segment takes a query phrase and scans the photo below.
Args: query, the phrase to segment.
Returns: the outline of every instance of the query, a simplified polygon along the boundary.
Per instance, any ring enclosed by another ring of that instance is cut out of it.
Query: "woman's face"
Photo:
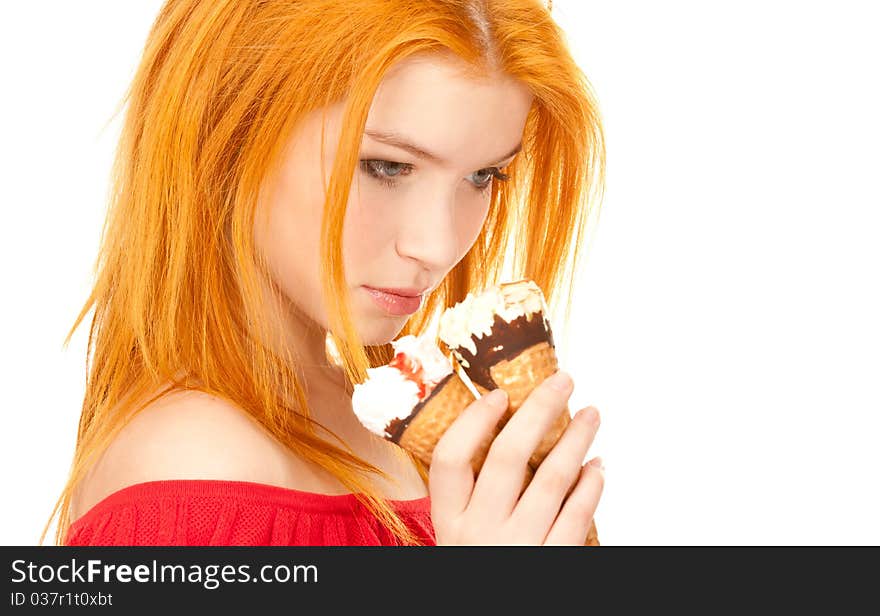
[[[374,97],[367,121],[344,220],[343,257],[354,320],[364,344],[381,344],[394,340],[424,296],[436,287],[472,246],[487,216],[494,173],[511,162],[518,149],[533,95],[521,84],[503,76],[480,82],[459,74],[459,61],[443,56],[421,56],[402,61],[387,74]],[[325,330],[329,324],[321,289],[320,242],[323,202],[341,126],[342,102],[308,116],[291,137],[285,151],[279,182],[259,206],[268,217],[266,228],[255,228],[257,246],[266,255],[274,281],[290,302]],[[369,289],[391,289],[417,296],[413,301],[383,295]],[[325,117],[325,167],[320,168],[322,112]]]

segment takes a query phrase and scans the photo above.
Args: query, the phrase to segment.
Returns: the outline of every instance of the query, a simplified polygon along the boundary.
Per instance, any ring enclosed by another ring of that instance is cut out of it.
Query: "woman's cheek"
[[[471,203],[467,215],[459,216],[458,220],[462,222],[462,228],[459,233],[459,237],[467,238],[465,244],[462,248],[461,256],[463,256],[473,245],[480,233],[487,217],[490,203],[488,197],[477,203]]]
[[[350,195],[348,210],[353,210],[364,219],[370,218],[374,221],[382,216],[389,215],[398,207],[397,203],[401,200],[400,190],[396,192],[367,179],[362,179],[353,186]]]
[[[383,199],[376,189],[362,190],[359,195],[353,190],[347,206],[344,225],[344,259],[347,271],[355,271],[376,258],[380,258],[384,245],[393,240],[394,226],[389,221],[393,220],[392,216],[393,206],[387,198]]]

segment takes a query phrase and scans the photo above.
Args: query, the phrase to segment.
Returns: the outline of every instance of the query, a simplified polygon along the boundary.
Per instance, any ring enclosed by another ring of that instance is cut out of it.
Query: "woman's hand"
[[[603,488],[604,480],[600,459],[596,458],[581,466],[600,424],[596,408],[588,407],[579,411],[538,469],[528,487],[520,495],[529,458],[559,414],[565,412],[573,387],[571,377],[559,371],[535,388],[493,441],[481,471],[475,481],[471,461],[481,443],[487,439],[507,408],[507,395],[499,388],[469,405],[444,434],[435,447],[429,473],[432,519],[437,545],[460,545],[464,544],[583,545]]]

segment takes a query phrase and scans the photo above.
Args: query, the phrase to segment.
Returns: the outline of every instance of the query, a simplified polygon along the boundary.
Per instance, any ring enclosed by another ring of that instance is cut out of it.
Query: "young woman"
[[[570,284],[591,206],[600,200],[604,171],[602,131],[594,99],[546,6],[537,0],[423,0],[419,2],[311,0],[168,0],[153,26],[131,88],[114,173],[115,184],[93,290],[70,335],[92,308],[88,376],[71,475],[51,517],[61,511],[55,541],[62,544],[583,544],[603,486],[600,463],[581,465],[598,426],[595,409],[583,409],[521,495],[527,460],[542,432],[566,405],[573,386],[566,374],[547,379],[499,434],[478,478],[470,471],[470,457],[507,408],[504,396],[487,396],[472,404],[439,442],[429,474],[413,457],[362,428],[351,410],[352,384],[391,358],[391,339],[425,331],[444,308],[462,300],[468,291],[500,280],[506,257],[512,257],[510,275],[534,279],[554,305]]]

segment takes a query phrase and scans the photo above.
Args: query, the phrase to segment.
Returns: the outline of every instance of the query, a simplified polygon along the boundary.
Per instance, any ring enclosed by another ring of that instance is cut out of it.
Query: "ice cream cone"
[[[419,460],[429,467],[431,463],[434,449],[443,434],[457,418],[476,398],[457,373],[453,373],[439,383],[429,397],[414,409],[412,414],[405,423],[391,428],[394,436],[391,440],[415,455]],[[481,444],[471,462],[474,473],[478,475],[485,460],[492,442],[497,435],[500,427],[496,427],[493,431]],[[531,479],[533,473],[528,469],[523,489]]]
[[[502,388],[507,392],[509,400],[508,412],[499,424],[500,429],[517,412],[530,393],[548,377],[559,370],[545,301],[539,287],[529,279],[499,285],[478,296],[469,295],[466,300],[448,311],[441,320],[441,337],[479,393],[483,395],[496,388]],[[571,422],[570,410],[566,407],[544,435],[529,460],[529,467],[535,472]],[[585,545],[599,545],[595,526],[592,522]]]
[[[554,349],[548,342],[541,342],[526,349],[512,359],[500,361],[489,368],[490,374],[496,385],[506,391],[510,401],[505,421],[517,412],[531,391],[546,378],[558,371],[557,361]],[[567,406],[546,433],[529,460],[529,465],[536,470],[570,423],[570,412]],[[489,391],[477,384],[477,389],[482,394]]]
[[[434,449],[441,436],[455,420],[476,397],[454,371],[445,379],[439,383],[429,397],[413,409],[413,413],[404,424],[392,427],[392,440],[419,458],[426,466],[430,466]],[[488,441],[476,454],[473,461],[475,471],[481,467],[492,441]]]
[[[508,393],[509,405],[505,421],[519,409],[531,391],[546,378],[557,371],[557,361],[554,348],[545,341],[527,348],[511,360],[503,360],[490,367],[489,371],[494,382]],[[535,472],[571,422],[570,412],[567,406],[544,436],[529,461],[530,468]],[[590,527],[585,545],[592,546],[600,546],[594,520]],[[484,387],[475,383],[476,388],[482,396],[490,391]]]
[[[586,546],[591,546],[595,547],[600,546],[600,544],[594,519],[591,523],[585,543]]]
[[[449,361],[432,341],[406,336],[395,342],[395,357],[388,365],[369,369],[367,381],[356,385],[352,401],[353,408],[360,421],[370,430],[409,451],[426,466],[430,467],[436,445],[449,427],[476,398]],[[494,363],[492,377],[512,395],[508,415],[518,410],[528,393],[547,375],[556,371],[556,360],[548,327],[548,341],[528,346],[521,353]],[[506,422],[506,416],[493,429],[480,445],[471,461],[472,470],[479,475],[492,443]],[[524,491],[533,478],[536,465],[525,466],[520,492]],[[544,439],[548,444],[544,448],[549,452],[565,425],[558,430],[556,425]],[[588,537],[587,545],[597,545],[595,527],[591,527],[592,543]],[[486,394],[487,389],[475,382],[478,390]],[[566,425],[569,419],[567,411],[564,418]]]

